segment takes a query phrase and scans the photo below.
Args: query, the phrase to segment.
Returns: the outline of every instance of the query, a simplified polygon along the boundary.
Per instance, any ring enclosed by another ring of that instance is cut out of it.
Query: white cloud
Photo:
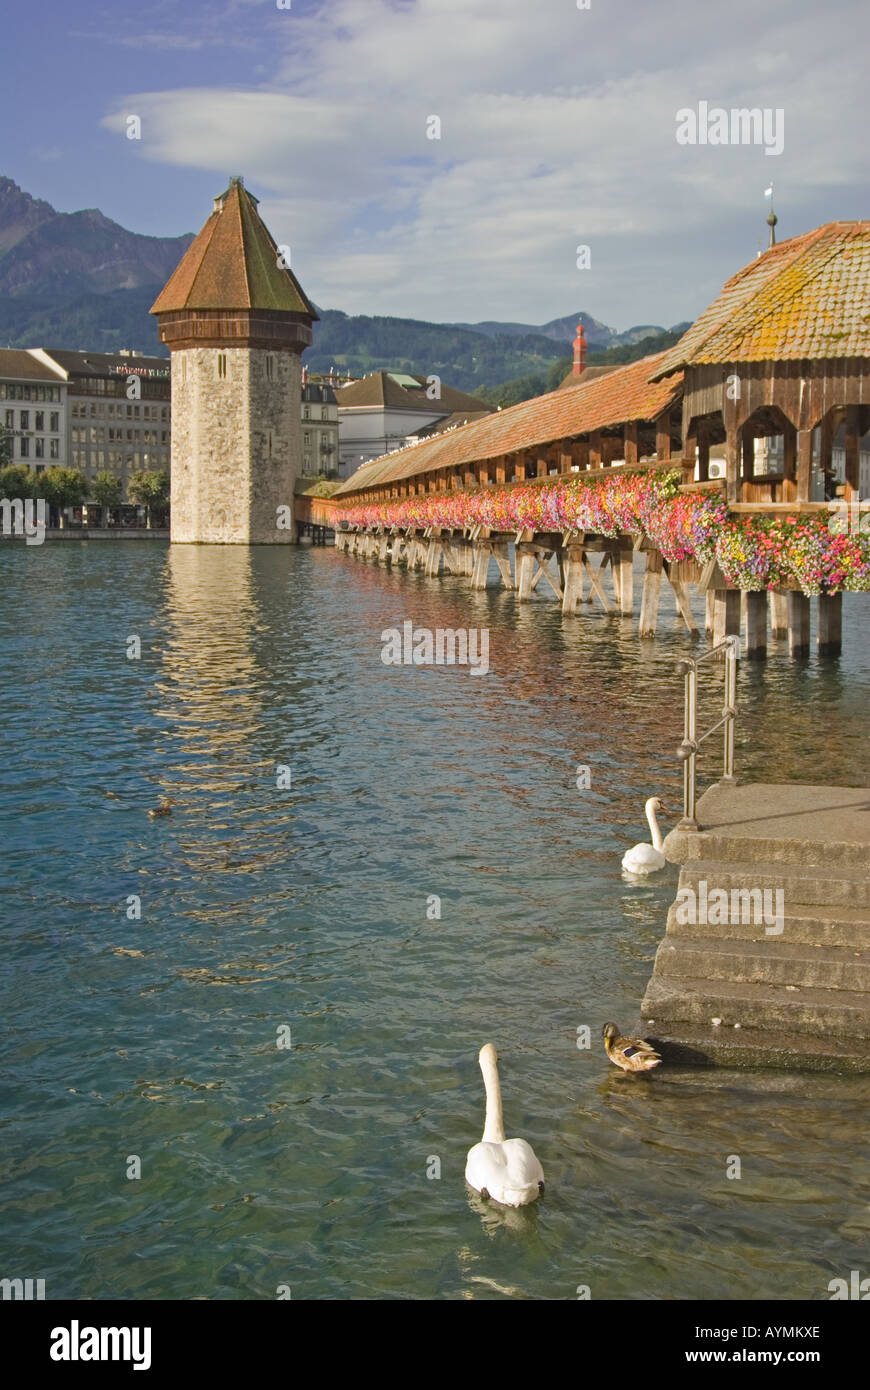
[[[580,12],[567,0],[401,0],[338,0],[314,10],[243,7],[244,36],[267,33],[276,57],[269,85],[230,88],[200,87],[132,94],[105,124],[117,130],[127,110],[143,116],[142,156],[152,160],[214,172],[219,183],[232,171],[243,171],[278,242],[290,242],[300,278],[317,302],[353,311],[445,319],[506,318],[538,322],[581,306],[617,326],[693,316],[725,276],[752,257],[765,231],[763,189],[774,176],[783,235],[832,217],[867,214],[856,202],[864,168],[866,96],[860,64],[844,59],[842,23],[857,33],[867,20],[853,0],[828,5],[737,0],[724,12],[671,0],[649,5],[613,0]],[[716,105],[783,107],[786,149],[774,160],[756,148],[680,147],[675,142],[675,112],[702,99]],[[592,246],[592,270],[577,272],[573,258],[578,241]],[[426,140],[426,118],[441,117],[442,140]]]

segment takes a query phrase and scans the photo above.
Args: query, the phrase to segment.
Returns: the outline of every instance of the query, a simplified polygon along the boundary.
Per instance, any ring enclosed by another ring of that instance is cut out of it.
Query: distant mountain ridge
[[[630,346],[646,338],[660,335],[666,332],[684,331],[688,323],[675,325],[667,329],[660,325],[636,325],[622,332],[617,331],[582,311],[565,316],[539,326],[518,323],[489,321],[451,325],[490,336],[527,336],[546,337],[560,344],[573,343],[579,323],[583,323],[586,340],[591,350],[602,350],[619,346]]]
[[[193,234],[176,237],[150,237],[128,231],[94,208],[65,214],[22,190],[12,179],[0,176],[0,346],[23,347],[47,346],[110,352],[125,347],[165,356],[149,307],[192,241]],[[436,375],[460,390],[470,392],[520,378],[541,379],[569,350],[579,321],[583,322],[591,352],[629,345],[663,329],[634,327],[621,334],[581,311],[536,327],[519,323],[440,324],[388,316],[349,315],[339,310],[320,310],[313,345],[303,357],[311,371],[328,371],[332,366],[356,376],[383,369],[397,369],[416,375]]]

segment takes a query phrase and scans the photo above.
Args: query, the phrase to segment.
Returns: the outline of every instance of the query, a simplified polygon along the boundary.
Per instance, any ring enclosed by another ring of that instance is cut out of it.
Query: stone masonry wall
[[[173,543],[264,544],[293,543],[295,527],[278,529],[278,507],[287,507],[292,519],[295,479],[301,467],[300,360],[295,353],[229,347],[180,349],[172,353],[171,533]],[[226,377],[218,376],[220,353],[226,358]]]

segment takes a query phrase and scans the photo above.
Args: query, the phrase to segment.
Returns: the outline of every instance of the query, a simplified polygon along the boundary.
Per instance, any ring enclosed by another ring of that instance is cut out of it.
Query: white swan
[[[666,859],[663,850],[663,841],[656,817],[656,811],[668,814],[659,797],[651,797],[645,802],[645,813],[651,832],[652,844],[640,843],[628,850],[621,861],[623,869],[636,874],[648,874],[659,871],[666,866]]]
[[[468,1151],[465,1177],[470,1186],[483,1196],[509,1207],[519,1207],[535,1201],[544,1188],[544,1175],[542,1167],[529,1143],[523,1139],[505,1139],[501,1095],[497,1066],[498,1054],[492,1044],[485,1044],[479,1054],[479,1062],[483,1076],[486,1095],[486,1116],[482,1140]]]

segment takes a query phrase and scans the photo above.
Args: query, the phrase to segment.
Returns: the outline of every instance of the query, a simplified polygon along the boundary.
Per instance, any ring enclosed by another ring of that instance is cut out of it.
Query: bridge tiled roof
[[[692,365],[804,359],[828,359],[870,355],[870,221],[833,222],[774,246],[728,280],[717,298],[667,354],[655,373],[658,378]]]
[[[683,378],[673,376],[663,381],[652,382],[649,377],[659,368],[667,353],[661,352],[612,371],[603,376],[540,396],[364,464],[335,491],[338,496],[442,468],[481,462],[517,450],[550,443],[632,421],[651,421],[678,398]]]

